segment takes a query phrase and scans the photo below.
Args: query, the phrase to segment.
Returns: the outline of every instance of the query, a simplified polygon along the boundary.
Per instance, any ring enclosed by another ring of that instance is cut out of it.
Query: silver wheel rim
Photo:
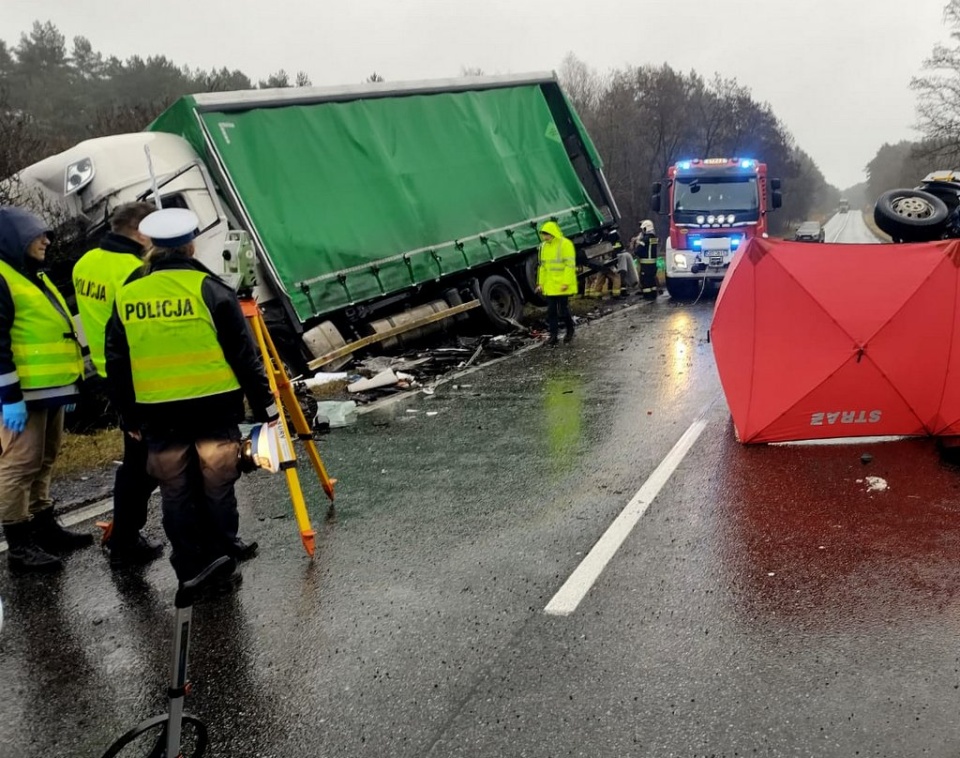
[[[895,213],[902,217],[919,220],[930,218],[934,213],[934,208],[932,204],[920,198],[912,197],[903,197],[895,199],[892,203],[892,208]]]

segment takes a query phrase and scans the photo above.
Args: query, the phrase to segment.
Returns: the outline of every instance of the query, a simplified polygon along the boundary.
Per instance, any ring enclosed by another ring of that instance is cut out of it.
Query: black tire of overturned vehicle
[[[874,219],[878,227],[896,241],[907,242],[920,242],[940,239],[947,222],[949,214],[946,204],[933,194],[921,190],[895,189],[883,193],[876,202],[874,212]]]
[[[511,321],[519,321],[523,312],[523,299],[517,287],[507,278],[496,273],[485,278],[480,285],[479,297],[481,305],[481,309],[489,322],[495,327],[504,331],[508,331],[514,328]]]

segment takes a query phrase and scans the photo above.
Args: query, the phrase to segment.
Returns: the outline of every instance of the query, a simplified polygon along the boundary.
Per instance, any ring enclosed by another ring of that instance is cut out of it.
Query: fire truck
[[[767,178],[767,165],[756,160],[741,158],[710,158],[680,161],[669,168],[665,183],[657,182],[652,187],[651,210],[669,215],[669,235],[665,249],[665,266],[666,288],[673,299],[690,299],[699,297],[707,286],[721,282],[736,253],[749,238],[768,236],[767,213],[782,206],[780,179]],[[667,205],[663,209],[664,192]]]

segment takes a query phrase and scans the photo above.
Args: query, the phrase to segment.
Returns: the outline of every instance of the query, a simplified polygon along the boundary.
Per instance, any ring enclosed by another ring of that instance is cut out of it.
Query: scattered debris
[[[347,386],[347,391],[351,393],[363,392],[384,387],[393,386],[397,385],[400,380],[398,376],[393,370],[389,368],[378,373],[370,378],[362,378],[355,381]]]
[[[299,379],[293,382],[305,405],[311,408],[317,398],[329,401],[350,399],[362,406],[416,389],[428,396],[434,395],[443,377],[455,371],[471,368],[485,361],[511,354],[544,340],[546,327],[541,313],[513,323],[514,332],[507,334],[450,334],[428,346],[407,348],[397,354],[367,356],[347,355],[347,363],[336,372],[320,372],[308,379]],[[573,314],[577,325],[608,315],[629,305],[627,300],[612,297],[588,305],[591,309],[587,317]],[[455,385],[454,389],[465,389],[472,385]]]
[[[345,372],[328,372],[330,373],[319,372],[315,376],[304,379],[298,380],[295,383],[308,390],[313,390],[317,388],[347,380],[349,375]]]
[[[889,487],[888,482],[883,478],[876,476],[869,476],[864,479],[858,479],[855,481],[859,484],[866,483],[868,492],[879,492],[886,491]]]
[[[351,425],[357,421],[356,403],[352,401],[323,401],[317,403],[315,422],[315,427],[321,427],[325,424],[332,428],[338,428]]]

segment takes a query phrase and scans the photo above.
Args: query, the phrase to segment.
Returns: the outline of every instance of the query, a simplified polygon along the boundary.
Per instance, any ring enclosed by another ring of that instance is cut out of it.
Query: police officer
[[[50,241],[50,229],[38,217],[20,208],[0,206],[0,414],[0,519],[8,546],[8,566],[17,571],[48,571],[62,568],[61,554],[93,543],[93,536],[65,530],[56,520],[49,491],[52,469],[61,447],[65,409],[76,402],[83,366],[79,344],[66,303],[57,289],[41,270]]]
[[[634,239],[634,253],[639,260],[640,268],[639,274],[640,284],[640,292],[643,298],[649,300],[655,300],[658,294],[657,273],[658,241],[653,222],[648,218],[640,222],[639,233]]]
[[[126,432],[147,440],[147,471],[159,480],[162,499],[163,525],[172,548],[171,562],[181,583],[196,576],[202,569],[224,554],[239,561],[256,554],[257,543],[245,543],[237,537],[239,520],[234,485],[239,476],[238,459],[241,438],[237,423],[244,419],[244,395],[258,420],[275,422],[279,416],[260,358],[233,290],[193,257],[197,217],[186,209],[167,209],[154,212],[141,222],[139,230],[152,240],[155,249],[148,255],[144,275],[127,283],[118,293],[106,336],[106,365]],[[239,582],[239,572],[232,573],[223,590]]]
[[[79,314],[90,351],[90,358],[98,376],[107,378],[105,362],[105,336],[107,324],[112,314],[117,292],[142,265],[142,258],[151,241],[138,230],[140,222],[157,209],[153,205],[142,202],[132,202],[118,207],[111,216],[109,232],[103,237],[98,248],[88,251],[76,264],[72,274]],[[143,440],[124,432],[123,460],[115,475],[113,521],[108,544],[111,568],[148,563],[162,555],[162,544],[147,538],[140,532],[146,523],[149,498],[159,482],[146,472],[147,446]]]

